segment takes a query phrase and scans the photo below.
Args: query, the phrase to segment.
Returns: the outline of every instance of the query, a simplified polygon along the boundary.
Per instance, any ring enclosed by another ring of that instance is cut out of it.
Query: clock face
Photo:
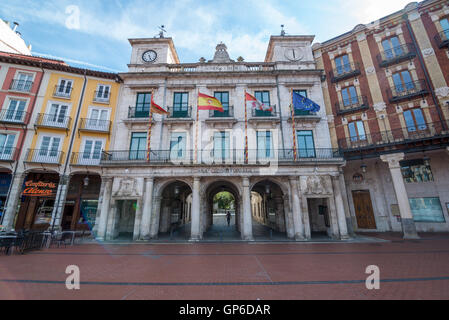
[[[288,60],[293,61],[297,61],[302,59],[304,54],[303,53],[301,49],[297,48],[287,48],[285,51],[285,56]]]
[[[143,61],[148,62],[153,62],[155,61],[157,57],[157,53],[155,51],[151,50],[144,52],[142,56]]]

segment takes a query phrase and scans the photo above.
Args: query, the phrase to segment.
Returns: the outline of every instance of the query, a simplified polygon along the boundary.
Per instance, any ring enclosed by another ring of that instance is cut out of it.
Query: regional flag
[[[263,111],[272,111],[272,107],[264,104],[258,100],[253,96],[250,94],[246,92],[245,91],[245,96],[246,106],[252,109]]]
[[[320,106],[311,100],[293,91],[292,94],[292,100],[294,108],[295,109],[302,110],[306,111],[317,112],[320,110]]]
[[[150,108],[152,113],[156,113],[159,114],[164,115],[168,114],[168,112],[160,106],[155,103],[153,99],[154,94],[151,94],[151,103]]]
[[[198,110],[215,110],[220,112],[224,112],[224,109],[220,101],[214,97],[209,96],[201,93],[198,93]]]

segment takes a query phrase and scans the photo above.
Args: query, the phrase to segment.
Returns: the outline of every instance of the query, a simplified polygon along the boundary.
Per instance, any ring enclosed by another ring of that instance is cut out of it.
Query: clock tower
[[[283,35],[279,36],[271,36],[265,60],[265,62],[275,62],[287,65],[300,65],[304,64],[307,65],[314,62],[314,60],[311,46],[314,36],[290,36]]]
[[[130,70],[134,68],[150,67],[154,65],[167,64],[179,64],[179,60],[172,38],[143,38],[139,39],[128,39],[132,47],[132,51],[131,60],[129,66]]]

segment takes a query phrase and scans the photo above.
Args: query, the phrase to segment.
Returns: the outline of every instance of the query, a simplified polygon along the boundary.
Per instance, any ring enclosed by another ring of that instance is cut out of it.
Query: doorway
[[[352,191],[352,195],[358,228],[363,229],[377,229],[370,195],[370,192],[367,190],[358,190],[356,191]]]

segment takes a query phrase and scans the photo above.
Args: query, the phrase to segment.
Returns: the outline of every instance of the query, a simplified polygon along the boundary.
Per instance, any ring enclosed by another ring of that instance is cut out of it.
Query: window
[[[147,146],[147,133],[139,132],[134,132],[131,137],[130,152],[130,159],[133,160],[142,160],[146,158]]]
[[[174,95],[173,109],[173,113],[172,116],[176,118],[183,118],[188,116],[188,104],[189,94],[186,92],[175,92]]]
[[[400,43],[399,39],[395,36],[384,40],[382,41],[382,45],[384,50],[385,58],[388,59],[392,59],[403,54],[403,50]]]
[[[445,222],[445,220],[442,209],[439,197],[429,197],[427,198],[410,198],[409,201],[414,221],[417,222]]]
[[[343,104],[345,107],[357,104],[358,102],[357,92],[355,87],[353,86],[342,89],[341,92],[342,96]]]
[[[361,141],[366,140],[366,138],[364,126],[363,121],[353,121],[355,122],[350,122],[348,125],[349,132],[351,141]]]
[[[443,18],[445,19],[441,19],[440,22],[441,27],[443,30],[443,38],[442,40],[444,41],[449,39],[449,22],[448,18]]]
[[[101,153],[103,149],[103,140],[90,139],[86,139],[84,142],[84,146],[83,150],[82,155],[80,159],[81,164],[98,164],[100,163]]]
[[[98,84],[97,90],[95,96],[95,101],[100,102],[108,102],[110,97],[110,85],[104,85],[100,84],[99,86]]]
[[[255,98],[267,106],[270,106],[270,92],[268,91],[255,91]],[[255,116],[271,116],[272,112],[271,111],[255,110]]]
[[[311,158],[315,157],[315,148],[314,143],[313,132],[309,130],[298,130],[297,133],[298,153],[300,158]]]
[[[422,159],[414,159],[412,160],[400,161],[402,175],[406,183],[429,182],[434,181],[434,180],[430,164]]]
[[[89,117],[87,120],[86,125],[86,129],[92,129],[100,131],[109,131],[109,110],[107,109],[95,108],[91,108]]]
[[[149,117],[150,108],[151,104],[151,93],[138,93],[137,96],[135,115],[136,118],[142,118]]]
[[[13,148],[15,139],[15,135],[13,134],[0,134],[0,159],[3,160],[12,160],[13,152]]]
[[[404,117],[406,124],[408,132],[414,132],[424,130],[428,129],[427,128],[426,122],[423,113],[421,109],[412,109],[403,112]]]
[[[215,132],[214,137],[214,159],[217,160],[224,160],[229,159],[230,140],[229,133],[230,132],[221,131],[219,132]]]
[[[263,159],[272,158],[274,154],[273,145],[272,135],[271,131],[257,131],[257,158],[259,159]]]
[[[48,114],[44,116],[44,122],[43,124],[47,126],[58,127],[63,127],[63,128],[67,127],[69,118],[67,115],[68,113],[68,106],[66,105],[52,103],[50,107],[50,110]]]
[[[12,90],[29,92],[31,89],[33,77],[33,75],[31,74],[19,72],[16,79],[13,81]]]
[[[54,94],[60,97],[66,97],[66,98],[70,97],[73,85],[73,80],[61,79]]]
[[[294,112],[295,116],[309,115],[312,114],[310,111],[304,110],[294,109]],[[292,91],[302,96],[307,98],[307,90],[294,90]]]
[[[408,70],[404,71],[393,74],[393,80],[395,87],[397,93],[400,93],[414,89],[414,84],[411,77],[411,76]]]
[[[61,137],[49,136],[42,136],[40,147],[38,151],[35,155],[34,162],[46,162],[55,163],[59,162],[59,149],[61,142]]]
[[[345,55],[335,58],[335,62],[337,75],[342,75],[340,74],[346,73],[351,71],[351,68],[349,59],[348,55]]]
[[[24,120],[25,109],[26,105],[26,101],[22,100],[11,99],[7,110],[5,114],[1,117],[3,121],[14,122],[23,122]]]
[[[170,159],[182,159],[186,157],[186,133],[181,133],[177,132],[179,133],[173,133],[171,134],[170,147]]]
[[[220,101],[223,107],[223,112],[218,111],[214,111],[214,116],[218,116],[225,117],[230,116],[229,107],[229,92],[214,92],[214,97]]]

